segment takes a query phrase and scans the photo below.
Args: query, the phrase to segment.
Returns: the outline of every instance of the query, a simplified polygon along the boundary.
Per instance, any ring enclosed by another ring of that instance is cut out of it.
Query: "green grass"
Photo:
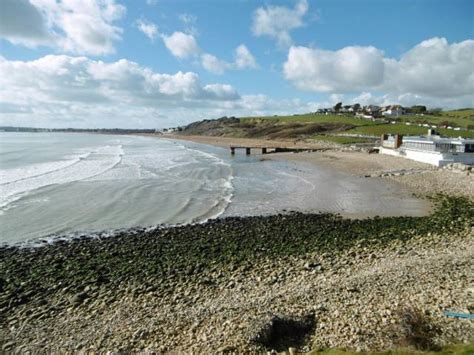
[[[423,116],[408,115],[397,118],[402,122],[408,122],[435,125],[439,125],[442,123],[447,121],[451,126],[457,127],[466,128],[474,126],[474,110],[468,110],[464,111],[451,111],[443,112],[438,115],[434,116],[427,115]]]
[[[361,134],[379,136],[382,134],[390,134],[413,135],[426,135],[427,131],[427,127],[409,126],[402,124],[380,124],[378,125],[357,127],[345,132],[351,134]],[[439,133],[443,136],[450,137],[457,137],[461,136],[467,138],[474,138],[474,131],[457,131],[446,129],[438,129]]]
[[[321,141],[325,141],[332,142],[340,144],[347,144],[362,143],[371,142],[372,140],[364,138],[352,137],[343,136],[329,135],[316,135],[310,138],[316,140]]]
[[[353,125],[356,126],[374,125],[378,123],[370,121],[369,120],[359,119],[350,116],[336,115],[324,115],[304,114],[301,115],[279,116],[248,117],[242,118],[243,122],[247,122],[258,123],[263,122],[266,120],[273,120],[278,121],[284,123],[292,123],[296,122],[309,123],[327,123],[334,122]]]

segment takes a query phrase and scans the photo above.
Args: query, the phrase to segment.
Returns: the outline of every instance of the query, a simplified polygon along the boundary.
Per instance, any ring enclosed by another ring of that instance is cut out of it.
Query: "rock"
[[[237,350],[236,349],[234,346],[226,345],[219,348],[218,348],[217,352],[220,353],[233,353]]]
[[[78,305],[82,304],[85,299],[89,297],[88,296],[86,292],[82,292],[78,293],[71,298],[71,300],[70,300],[73,305]]]
[[[10,341],[6,343],[2,346],[2,350],[5,351],[9,349],[10,349],[15,346],[16,342],[14,341]]]
[[[322,271],[322,265],[320,263],[314,262],[306,262],[304,266],[305,271],[306,270],[309,270]]]

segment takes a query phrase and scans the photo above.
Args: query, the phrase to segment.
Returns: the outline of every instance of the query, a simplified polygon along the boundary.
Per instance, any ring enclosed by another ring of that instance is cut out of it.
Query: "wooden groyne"
[[[284,152],[309,152],[325,150],[326,149],[302,148],[290,148],[286,147],[264,146],[237,146],[231,145],[230,148],[231,155],[235,155],[236,150],[245,150],[246,155],[251,155],[251,150],[254,149],[260,150],[262,154],[277,153]]]

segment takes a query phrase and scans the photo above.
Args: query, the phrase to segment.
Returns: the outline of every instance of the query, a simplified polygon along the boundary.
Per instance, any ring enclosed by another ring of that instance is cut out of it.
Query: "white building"
[[[382,146],[379,153],[403,157],[413,160],[422,162],[436,166],[441,167],[451,163],[461,163],[469,165],[474,165],[474,139],[452,138],[444,138],[437,135],[430,135],[426,136],[409,136],[405,137],[397,136],[382,137]]]
[[[382,116],[387,117],[397,117],[401,116],[405,114],[405,112],[404,108],[399,105],[393,105],[386,107],[386,109],[382,111]]]

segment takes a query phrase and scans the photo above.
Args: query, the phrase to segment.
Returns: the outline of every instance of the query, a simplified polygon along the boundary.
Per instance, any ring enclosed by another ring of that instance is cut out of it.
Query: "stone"
[[[321,271],[322,269],[322,265],[320,263],[314,262],[306,262],[304,266],[305,271],[306,270],[310,270]]]
[[[2,346],[2,350],[5,351],[15,346],[15,341],[10,341],[6,343]]]
[[[71,298],[71,300],[70,300],[73,305],[78,305],[82,303],[88,297],[87,293],[83,292],[79,292],[81,293],[78,293]]]

